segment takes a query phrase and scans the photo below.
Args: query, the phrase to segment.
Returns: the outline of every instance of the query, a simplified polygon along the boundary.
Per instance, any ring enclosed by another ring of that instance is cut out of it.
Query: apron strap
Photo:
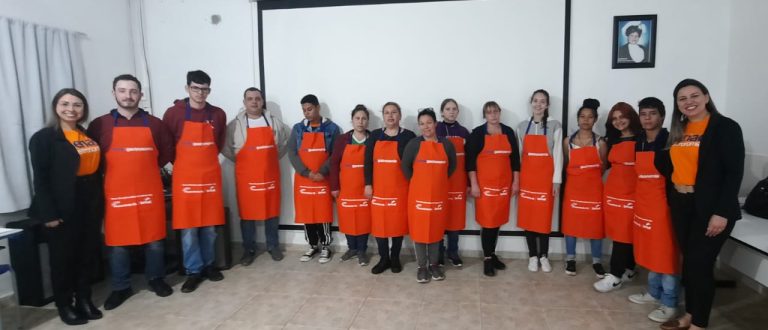
[[[525,133],[525,135],[528,135],[529,131],[530,128],[533,121],[533,117],[532,116],[528,123]],[[547,127],[548,126],[544,125],[544,133],[543,135],[547,136]]]
[[[185,99],[185,120],[187,121],[191,120],[191,107],[188,98],[186,101]],[[207,120],[209,123],[212,121],[212,111],[210,111],[208,103],[206,102],[205,108],[202,110],[206,112],[208,117]]]
[[[149,127],[149,121],[144,111],[140,110],[139,112],[143,122],[144,126]],[[118,126],[118,121],[119,115],[117,110],[113,108],[112,115],[114,119],[113,126],[116,127]]]
[[[263,117],[265,122],[267,126],[268,127],[272,127],[267,119],[266,115],[263,112],[262,114],[262,119]],[[249,125],[249,119],[246,113],[246,128],[250,128]]]

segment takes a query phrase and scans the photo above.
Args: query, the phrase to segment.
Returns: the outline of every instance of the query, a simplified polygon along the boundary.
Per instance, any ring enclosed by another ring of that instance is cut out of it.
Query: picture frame
[[[658,25],[657,20],[657,15],[636,15],[614,16],[613,27],[612,50],[612,69],[638,68],[651,68],[655,67],[656,42]]]

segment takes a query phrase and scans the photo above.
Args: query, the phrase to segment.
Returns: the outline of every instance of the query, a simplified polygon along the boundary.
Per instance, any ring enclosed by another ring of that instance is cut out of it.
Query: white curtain
[[[84,67],[80,47],[80,39],[84,34],[39,25],[0,16],[0,118],[4,119],[0,132],[0,213],[13,212],[27,208],[31,202],[32,190],[32,176],[27,148],[30,137],[38,130],[42,128],[51,114],[50,103],[56,92],[63,88],[76,88],[85,93]]]

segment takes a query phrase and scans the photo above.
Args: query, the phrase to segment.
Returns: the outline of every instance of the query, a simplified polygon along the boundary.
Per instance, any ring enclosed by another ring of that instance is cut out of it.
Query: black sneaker
[[[390,260],[381,258],[377,264],[371,269],[372,274],[379,274],[390,268],[391,266]]]
[[[182,286],[181,291],[181,292],[186,293],[190,293],[196,290],[200,284],[204,279],[200,274],[195,274],[191,275],[188,275],[186,280]]]
[[[106,300],[104,304],[104,310],[111,310],[116,308],[120,306],[126,300],[134,294],[130,287],[122,290],[112,291]]]
[[[458,255],[453,256],[449,255],[448,258],[451,262],[452,266],[457,267],[461,267],[463,266],[463,262]]]
[[[341,262],[350,260],[358,257],[358,251],[356,250],[349,249],[341,256],[340,261]]]
[[[369,263],[370,262],[369,257],[366,253],[367,252],[359,251],[358,254],[358,264],[361,266],[367,266]]]
[[[492,263],[494,268],[498,270],[502,270],[506,269],[506,265],[502,262],[500,260],[497,255],[493,254],[491,256]]]
[[[320,252],[319,248],[312,246],[300,257],[300,261],[303,262],[307,262],[311,260]]]
[[[567,260],[566,263],[565,273],[568,275],[573,276],[577,275],[576,274],[576,264],[575,260]]]
[[[401,264],[399,258],[393,258],[391,261],[391,271],[394,273],[400,273],[402,270],[403,269]]]
[[[491,277],[496,276],[496,269],[493,264],[493,260],[489,258],[487,258],[483,260],[484,268],[484,275]]]
[[[441,281],[445,279],[445,273],[443,269],[443,266],[439,265],[431,265],[429,268],[431,275],[432,279],[437,281]]]
[[[594,263],[593,266],[593,268],[595,272],[597,278],[601,279],[605,277],[606,272],[604,269],[602,264],[600,263]]]
[[[151,291],[155,292],[156,295],[160,297],[167,297],[173,293],[173,289],[165,282],[163,278],[157,278],[149,281],[149,286]]]
[[[245,251],[240,259],[240,264],[243,266],[248,266],[252,264],[254,262],[255,258],[255,251]]]
[[[283,259],[285,257],[279,248],[276,248],[268,251],[271,257],[274,261],[279,261]]]
[[[206,267],[205,267],[202,272],[202,276],[211,281],[220,281],[224,279],[223,275],[215,266],[211,265]]]
[[[426,267],[419,267],[417,271],[417,282],[420,283],[426,283],[430,282],[430,273],[428,268]]]

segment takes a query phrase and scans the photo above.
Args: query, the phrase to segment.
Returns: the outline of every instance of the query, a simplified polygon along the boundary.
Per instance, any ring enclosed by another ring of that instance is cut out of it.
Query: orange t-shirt
[[[66,138],[76,149],[80,157],[79,167],[78,169],[77,176],[83,176],[93,174],[98,170],[100,159],[100,149],[97,143],[80,130],[64,130],[64,134]]]
[[[691,186],[695,184],[697,172],[700,141],[708,125],[710,116],[707,116],[705,119],[697,122],[689,122],[686,126],[682,140],[671,146],[670,151],[670,155],[673,166],[673,171],[671,179],[674,184]]]

